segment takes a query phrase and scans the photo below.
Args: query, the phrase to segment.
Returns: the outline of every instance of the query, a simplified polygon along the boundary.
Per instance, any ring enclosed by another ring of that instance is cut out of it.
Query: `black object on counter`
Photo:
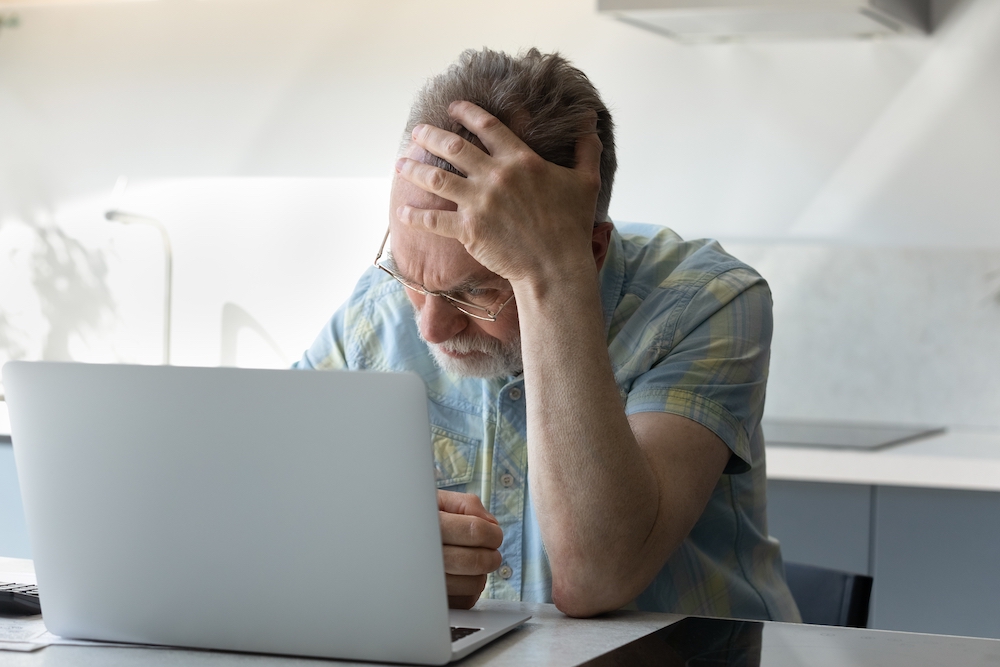
[[[41,613],[41,609],[37,586],[33,584],[7,583],[0,583],[0,613],[15,615],[35,615]]]

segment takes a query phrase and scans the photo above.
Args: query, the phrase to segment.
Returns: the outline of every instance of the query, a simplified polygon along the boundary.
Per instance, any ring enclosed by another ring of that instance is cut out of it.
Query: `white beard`
[[[502,343],[495,338],[460,334],[440,344],[431,343],[425,340],[421,333],[421,338],[429,348],[437,365],[447,373],[461,377],[482,378],[512,377],[520,374],[523,367],[520,335],[518,334],[507,343]],[[467,357],[459,358],[448,356],[444,350],[461,354],[474,353]],[[415,313],[419,332],[419,314]]]

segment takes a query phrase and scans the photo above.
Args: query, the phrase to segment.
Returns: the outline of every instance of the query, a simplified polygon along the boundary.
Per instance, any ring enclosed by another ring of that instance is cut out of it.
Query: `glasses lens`
[[[452,301],[467,305],[472,305],[479,308],[492,310],[494,306],[498,306],[505,297],[504,292],[498,289],[475,289],[457,292],[451,292],[442,295]]]
[[[421,294],[436,296],[443,298],[464,313],[478,319],[495,321],[495,316],[512,297],[513,293],[511,289],[479,288],[445,293],[428,291],[421,285],[408,280],[396,272],[391,266],[391,257],[388,262],[376,261],[375,266],[388,274],[405,287]]]

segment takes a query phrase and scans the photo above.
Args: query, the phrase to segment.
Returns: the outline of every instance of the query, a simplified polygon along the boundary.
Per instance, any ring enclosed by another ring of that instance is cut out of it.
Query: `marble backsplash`
[[[767,416],[992,427],[1000,427],[1000,248],[954,249],[858,246],[820,243],[722,242],[728,251],[755,267],[770,283],[774,301],[775,327],[767,408]]]

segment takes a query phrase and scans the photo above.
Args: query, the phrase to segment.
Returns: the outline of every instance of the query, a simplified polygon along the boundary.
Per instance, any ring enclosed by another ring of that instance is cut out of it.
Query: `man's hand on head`
[[[400,158],[395,168],[401,177],[420,188],[457,204],[457,211],[429,210],[403,206],[395,212],[401,223],[459,240],[480,264],[512,282],[529,281],[543,284],[583,269],[593,271],[594,261],[591,243],[600,183],[600,158],[603,146],[596,132],[596,116],[576,145],[576,166],[568,169],[542,159],[495,117],[470,102],[455,102],[448,108],[453,118],[479,137],[489,154],[453,133],[428,125],[417,125],[412,134],[414,144],[454,165],[466,178],[407,157]]]
[[[475,604],[486,585],[487,575],[501,566],[502,558],[498,550],[503,540],[503,533],[496,520],[484,507],[476,495],[438,490],[438,500],[449,605],[454,608],[469,609]]]

